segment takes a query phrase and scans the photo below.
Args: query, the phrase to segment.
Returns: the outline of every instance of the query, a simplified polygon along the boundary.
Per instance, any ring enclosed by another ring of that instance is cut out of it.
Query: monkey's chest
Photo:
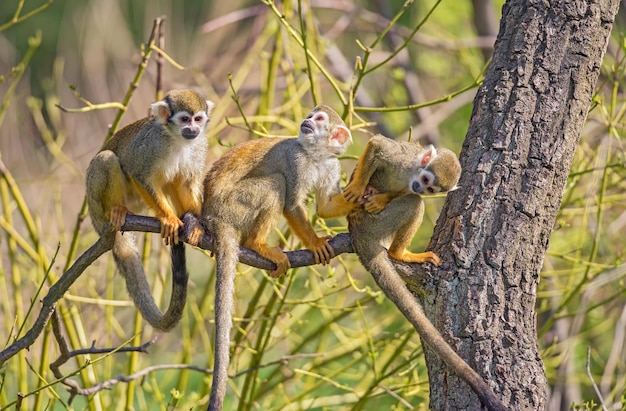
[[[162,175],[164,182],[172,182],[179,179],[190,180],[201,174],[204,167],[204,156],[205,148],[197,144],[188,144],[171,151],[165,156],[167,157],[164,163],[166,165],[162,171]]]

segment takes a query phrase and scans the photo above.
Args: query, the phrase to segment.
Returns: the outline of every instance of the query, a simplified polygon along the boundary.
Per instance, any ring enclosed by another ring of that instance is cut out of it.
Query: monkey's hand
[[[375,194],[367,197],[365,202],[364,207],[367,212],[375,214],[381,212],[386,206],[390,202],[388,195],[384,194]]]
[[[333,236],[326,236],[324,237],[317,237],[311,241],[313,242],[306,246],[314,255],[315,260],[316,264],[320,264],[325,265],[329,263],[334,257],[334,251],[328,242]]]
[[[114,231],[119,231],[125,222],[126,216],[130,212],[125,206],[119,205],[112,208],[110,214],[110,223],[113,227]]]
[[[346,186],[343,191],[343,196],[348,202],[355,203],[359,201],[362,197],[365,191],[366,191],[366,187],[360,187],[360,185],[352,179]]]
[[[161,225],[161,236],[164,240],[166,245],[174,244],[178,244],[178,230],[183,226],[183,222],[179,218],[174,215],[169,216],[164,216],[159,218]]]

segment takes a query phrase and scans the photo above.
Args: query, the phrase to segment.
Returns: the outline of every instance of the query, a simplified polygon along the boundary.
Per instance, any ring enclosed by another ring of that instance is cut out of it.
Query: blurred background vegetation
[[[135,76],[155,17],[165,16],[165,52],[186,70],[164,63],[164,89],[195,87],[216,103],[209,134],[211,162],[238,141],[270,135],[296,136],[298,121],[317,103],[324,102],[343,112],[356,140],[342,163],[348,173],[371,133],[381,132],[393,138],[406,138],[411,127],[413,138],[459,151],[472,110],[472,100],[495,39],[502,1],[491,1],[305,0],[280,3],[238,0],[219,2],[120,0],[115,1],[7,0],[0,2],[0,255],[0,339],[4,348],[30,327],[48,287],[97,238],[83,212],[84,170],[105,139],[117,109],[94,109],[88,105],[123,101]],[[240,265],[237,287],[236,349],[230,372],[243,372],[232,380],[226,409],[320,410],[325,409],[428,409],[427,375],[418,337],[391,304],[383,299],[353,254],[337,258],[330,267],[299,268],[276,282],[260,271]],[[591,386],[595,380],[607,404],[624,404],[626,380],[626,276],[624,231],[626,224],[623,137],[626,103],[621,86],[624,76],[623,19],[618,19],[594,102],[572,170],[543,271],[537,302],[540,345],[552,391],[551,409],[590,408],[599,401]],[[184,320],[170,334],[158,334],[143,323],[130,302],[110,257],[100,259],[82,275],[58,306],[63,329],[71,349],[139,345],[157,337],[146,353],[82,354],[61,368],[84,388],[157,365],[188,364],[208,368],[212,367],[213,259],[189,246],[190,295]],[[48,367],[60,353],[48,327],[35,344],[0,367],[0,409],[74,409],[107,410],[204,409],[211,377],[202,371],[167,368],[149,371],[141,378],[112,385],[111,389],[72,399]],[[155,236],[146,240],[146,257],[155,296],[169,295],[169,256]],[[146,115],[148,104],[156,99],[154,52],[122,119],[122,125]],[[425,249],[443,199],[428,199],[425,220],[413,245],[415,250]],[[345,220],[316,221],[320,232],[345,232]],[[282,225],[276,241],[283,235],[290,250],[300,247]],[[79,113],[62,112],[57,106],[86,109]],[[307,58],[298,33],[305,33]],[[368,65],[360,71],[357,61]]]

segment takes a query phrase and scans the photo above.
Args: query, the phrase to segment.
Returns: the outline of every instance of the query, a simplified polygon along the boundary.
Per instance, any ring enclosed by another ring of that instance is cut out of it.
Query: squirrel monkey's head
[[[339,115],[331,108],[325,105],[319,105],[301,122],[299,134],[299,139],[305,148],[317,151],[323,150],[327,150],[333,155],[339,155],[344,153],[349,145],[352,141],[351,133]]]
[[[418,159],[418,167],[416,173],[409,182],[409,186],[412,191],[418,194],[435,194],[441,192],[447,192],[455,189],[461,173],[461,167],[458,158],[452,151],[444,148],[436,149],[431,145],[422,152]]]
[[[213,102],[207,100],[198,93],[192,90],[172,90],[167,94],[163,100],[153,103],[150,107],[152,115],[156,118],[158,122],[168,130],[170,135],[175,136],[181,136],[185,139],[191,140],[200,135],[204,135],[205,130],[210,118],[210,114],[214,106]]]

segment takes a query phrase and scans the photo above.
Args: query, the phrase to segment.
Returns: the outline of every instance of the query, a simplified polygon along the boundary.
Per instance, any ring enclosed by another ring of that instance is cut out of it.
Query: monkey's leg
[[[266,243],[269,233],[274,225],[274,221],[261,214],[257,220],[258,222],[250,234],[243,240],[242,245],[247,248],[254,250],[260,255],[275,263],[277,267],[276,270],[270,272],[271,277],[278,277],[284,274],[290,267],[290,263],[285,253],[278,249],[270,246]]]
[[[188,212],[190,212],[196,216],[201,215],[202,199],[202,193],[201,180],[199,179],[187,183],[178,179],[174,183],[173,189],[176,191],[171,196],[176,199],[179,205],[177,209],[181,216]],[[187,240],[189,244],[194,245],[198,244],[204,233],[204,231],[200,225],[195,225],[187,234]]]
[[[236,204],[237,208],[231,207],[230,213],[235,213],[240,215],[231,215],[230,218],[235,218],[241,221],[248,221],[241,224],[241,244],[273,262],[277,265],[276,270],[270,272],[271,277],[277,277],[283,274],[291,267],[287,255],[277,248],[272,247],[267,244],[267,238],[271,231],[276,225],[284,206],[284,197],[286,190],[286,183],[284,177],[278,174],[253,178],[237,181],[237,187],[230,200]]]
[[[415,262],[417,263],[430,262],[436,265],[440,263],[439,257],[434,253],[429,251],[422,253],[411,253],[406,250],[422,222],[424,210],[423,200],[418,195],[405,195],[397,199],[387,206],[387,212],[392,207],[397,211],[395,221],[397,225],[397,230],[388,251],[390,257],[405,262]]]
[[[377,169],[377,161],[376,154],[378,150],[375,143],[370,139],[367,144],[356,165],[350,180],[344,189],[343,194],[344,198],[349,202],[356,203],[365,191],[371,177]]]
[[[88,167],[86,179],[86,190],[88,205],[94,226],[98,232],[102,235],[102,231],[107,224],[110,224],[113,232],[119,230],[124,223],[128,210],[125,205],[125,195],[128,191],[128,181],[120,166],[119,160],[113,151],[105,150],[95,156]]]
[[[200,178],[189,181],[185,181],[179,178],[174,183],[176,191],[176,197],[180,204],[181,209],[179,210],[181,215],[187,212],[191,212],[200,216],[202,204],[202,179]]]

